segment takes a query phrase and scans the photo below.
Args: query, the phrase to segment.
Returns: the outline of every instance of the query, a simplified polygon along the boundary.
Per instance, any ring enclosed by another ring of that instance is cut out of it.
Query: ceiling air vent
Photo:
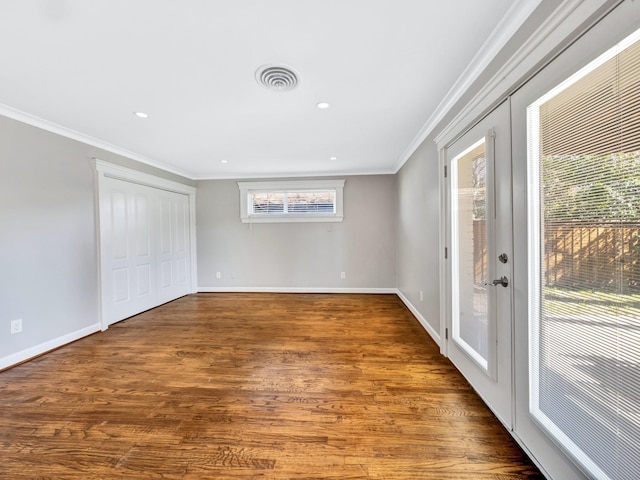
[[[256,79],[260,85],[271,90],[279,92],[283,92],[291,90],[295,88],[299,81],[298,75],[294,70],[289,67],[284,66],[266,65],[256,70]]]

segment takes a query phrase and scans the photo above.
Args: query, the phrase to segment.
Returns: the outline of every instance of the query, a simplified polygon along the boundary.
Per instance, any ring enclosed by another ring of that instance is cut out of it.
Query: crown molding
[[[10,118],[58,135],[104,150],[174,174],[179,175],[194,181],[194,176],[189,172],[176,168],[163,162],[157,161],[121,147],[49,121],[42,118],[25,112],[4,104],[0,104],[0,115]]]

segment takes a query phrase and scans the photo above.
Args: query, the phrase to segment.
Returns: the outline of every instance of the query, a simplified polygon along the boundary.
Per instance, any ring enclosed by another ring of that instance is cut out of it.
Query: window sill
[[[268,216],[259,216],[245,217],[241,218],[242,223],[248,223],[252,224],[259,223],[309,223],[314,222],[318,223],[339,222],[343,222],[343,216],[339,215],[270,215]]]

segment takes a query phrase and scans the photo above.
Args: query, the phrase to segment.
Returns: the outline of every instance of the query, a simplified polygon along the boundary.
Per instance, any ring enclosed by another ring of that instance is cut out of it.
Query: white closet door
[[[189,248],[189,200],[186,195],[165,191],[158,191],[158,208],[156,222],[158,229],[158,240],[157,253],[158,275],[157,279],[159,303],[164,303],[189,293],[191,288],[189,282],[190,276],[189,261],[190,257]]]
[[[109,325],[192,292],[193,278],[191,260],[191,194],[183,194],[106,176],[100,177],[100,232],[103,329]]]
[[[153,307],[157,298],[156,283],[156,261],[153,253],[154,219],[154,189],[106,177],[103,184],[104,189],[100,209],[103,300],[103,312],[108,324],[112,323]]]

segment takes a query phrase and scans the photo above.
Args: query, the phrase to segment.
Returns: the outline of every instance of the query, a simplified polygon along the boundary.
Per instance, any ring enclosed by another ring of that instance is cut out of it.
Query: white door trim
[[[196,188],[191,186],[104,161],[97,158],[92,158],[95,164],[97,193],[96,212],[98,254],[98,277],[100,296],[100,303],[99,314],[101,329],[105,330],[109,327],[103,314],[102,301],[102,263],[100,225],[100,207],[104,190],[104,178],[110,178],[186,195],[188,196],[189,202],[190,232],[190,270],[189,289],[190,293],[197,293],[198,289],[197,274],[196,227]]]
[[[440,259],[439,263],[440,307],[440,342],[439,342],[441,354],[448,357],[448,320],[450,313],[450,303],[448,300],[448,288],[442,288],[448,283],[448,257],[450,252],[448,252],[448,241],[447,222],[448,214],[450,210],[447,198],[447,177],[449,173],[447,170],[447,148],[443,147],[439,149],[439,196],[440,204],[439,233]]]

